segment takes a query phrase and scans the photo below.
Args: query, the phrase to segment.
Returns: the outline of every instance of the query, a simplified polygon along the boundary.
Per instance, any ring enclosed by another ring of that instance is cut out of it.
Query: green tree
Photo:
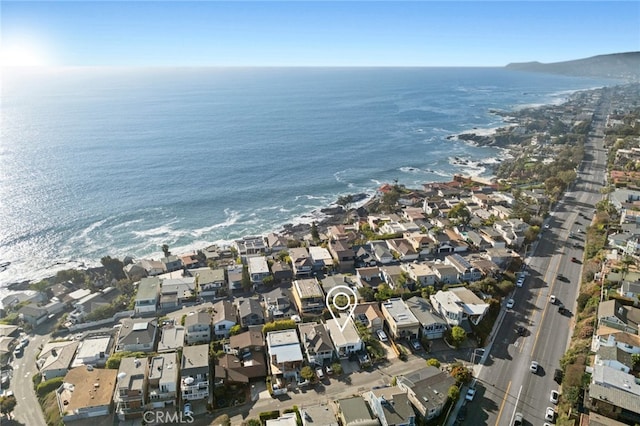
[[[241,283],[242,287],[245,291],[249,291],[251,289],[252,285],[251,279],[247,265],[243,265],[242,274],[242,278]]]
[[[235,324],[237,325],[232,326],[229,332],[230,336],[233,336],[241,333],[242,331],[242,326],[238,324]]]
[[[40,292],[44,292],[50,285],[49,281],[47,280],[41,280],[41,281],[34,283],[29,284],[29,289],[32,290]]]
[[[169,245],[167,244],[163,244],[161,247],[161,248],[163,252],[165,257],[169,257],[171,254],[171,252],[169,250]]]
[[[373,289],[369,287],[363,286],[358,289],[359,294],[361,298],[365,300],[365,302],[371,302],[375,300],[375,293]]]
[[[451,335],[452,343],[456,348],[460,346],[464,341],[466,338],[466,332],[462,327],[458,326],[454,326],[451,330]]]
[[[460,223],[467,226],[471,219],[471,213],[464,202],[460,202],[451,209],[447,215],[449,219],[456,219]]]
[[[272,275],[269,275],[262,280],[263,285],[267,288],[269,289],[273,287],[275,279],[274,278]]]
[[[340,206],[341,206],[347,210],[351,203],[352,204],[354,199],[353,195],[349,194],[344,196],[339,196],[336,203]]]
[[[631,354],[632,366],[634,369],[639,366],[640,366],[640,354],[635,353],[637,354]]]
[[[316,242],[320,241],[320,237],[316,222],[314,220],[311,225],[311,236],[315,243]]]
[[[107,360],[105,368],[110,369],[118,369],[122,358],[136,357],[137,358],[144,358],[148,355],[143,352],[138,352],[124,351],[122,352],[116,352],[111,355]]]
[[[432,366],[438,368],[440,368],[441,364],[440,361],[434,358],[431,358],[426,361],[426,363],[427,365]]]
[[[471,380],[472,375],[469,369],[465,368],[462,364],[458,363],[452,367],[451,372],[451,376],[455,378],[458,384],[467,383]]]
[[[17,400],[16,400],[15,396],[11,395],[11,396],[0,397],[0,412],[5,415],[8,415],[13,412],[14,409],[17,404]]]
[[[540,228],[541,227],[533,225],[535,226],[529,226],[524,233],[524,240],[525,244],[530,244],[534,242],[537,238],[540,232]]]
[[[264,335],[265,334],[272,331],[284,330],[289,329],[296,329],[297,326],[294,320],[288,319],[284,319],[282,320],[278,320],[271,322],[265,324],[262,330]]]
[[[117,280],[121,280],[126,278],[124,271],[124,263],[120,260],[116,258],[113,258],[109,256],[101,257],[101,263],[111,276],[113,278]]]
[[[305,380],[312,381],[316,378],[314,370],[309,366],[305,366],[300,370],[300,374],[301,378]]]
[[[343,373],[343,369],[341,364],[339,362],[334,362],[331,366],[332,369],[335,375],[340,375]]]
[[[450,400],[455,401],[459,398],[460,392],[459,386],[453,385],[448,389],[448,396]]]

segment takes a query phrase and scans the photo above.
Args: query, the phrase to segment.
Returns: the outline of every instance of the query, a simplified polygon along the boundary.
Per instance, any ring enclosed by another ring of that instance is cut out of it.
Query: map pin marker
[[[353,313],[357,305],[358,298],[356,292],[348,286],[342,285],[334,286],[327,294],[326,299],[326,304],[333,318],[342,333],[350,319],[353,317]],[[338,311],[338,315],[334,311],[334,307]],[[348,312],[348,315],[340,315],[342,314]]]

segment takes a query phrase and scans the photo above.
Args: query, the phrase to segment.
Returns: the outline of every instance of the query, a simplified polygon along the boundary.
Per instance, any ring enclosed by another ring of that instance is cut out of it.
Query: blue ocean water
[[[310,221],[342,194],[365,192],[372,195],[381,183],[395,180],[414,188],[427,181],[448,180],[454,173],[489,174],[488,165],[505,153],[497,149],[474,147],[445,137],[471,129],[499,127],[503,121],[489,109],[511,110],[522,106],[563,102],[571,91],[603,86],[612,82],[526,73],[493,68],[241,68],[201,69],[62,69],[4,75],[2,82],[2,132],[0,151],[0,262],[12,262],[0,275],[0,285],[25,279],[40,279],[66,267],[97,264],[102,256],[158,257],[165,242],[175,254],[248,235],[276,231],[285,223]],[[474,167],[452,164],[453,156],[478,160]]]

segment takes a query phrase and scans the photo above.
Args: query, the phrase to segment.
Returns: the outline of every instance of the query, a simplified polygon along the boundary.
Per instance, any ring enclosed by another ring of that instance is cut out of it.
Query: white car
[[[556,390],[552,390],[550,394],[550,402],[555,403],[553,404],[558,404],[559,398],[559,392]]]
[[[508,309],[512,309],[513,308],[515,303],[514,299],[509,299],[506,304],[506,308]]]
[[[537,373],[539,365],[537,361],[532,361],[530,367],[530,371],[535,374],[536,373]]]
[[[525,278],[526,277],[522,276],[517,280],[516,285],[518,287],[522,287],[524,283],[525,279]]]
[[[553,408],[551,407],[547,407],[546,409],[545,416],[545,420],[552,421],[554,421],[555,417],[555,412]]]
[[[382,330],[378,330],[377,333],[377,335],[380,341],[385,342],[388,340],[386,333]]]
[[[549,224],[545,224],[544,227],[545,229],[549,229],[550,228]]]
[[[554,295],[550,295],[549,300],[549,301],[551,304],[555,304],[556,302],[556,296]]]
[[[466,400],[468,401],[472,401],[474,398],[476,391],[476,389],[470,388],[470,390],[469,388],[465,397]]]
[[[316,374],[319,379],[323,379],[324,375],[323,373],[323,369],[320,367],[316,369]]]

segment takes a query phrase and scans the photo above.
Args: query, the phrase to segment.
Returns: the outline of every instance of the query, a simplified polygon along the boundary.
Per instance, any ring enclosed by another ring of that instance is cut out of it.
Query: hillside
[[[621,79],[632,81],[640,81],[640,52],[627,52],[614,54],[600,55],[588,58],[562,62],[550,63],[531,62],[521,63],[511,63],[506,66],[507,69],[535,72],[541,72],[574,76],[601,77]]]

